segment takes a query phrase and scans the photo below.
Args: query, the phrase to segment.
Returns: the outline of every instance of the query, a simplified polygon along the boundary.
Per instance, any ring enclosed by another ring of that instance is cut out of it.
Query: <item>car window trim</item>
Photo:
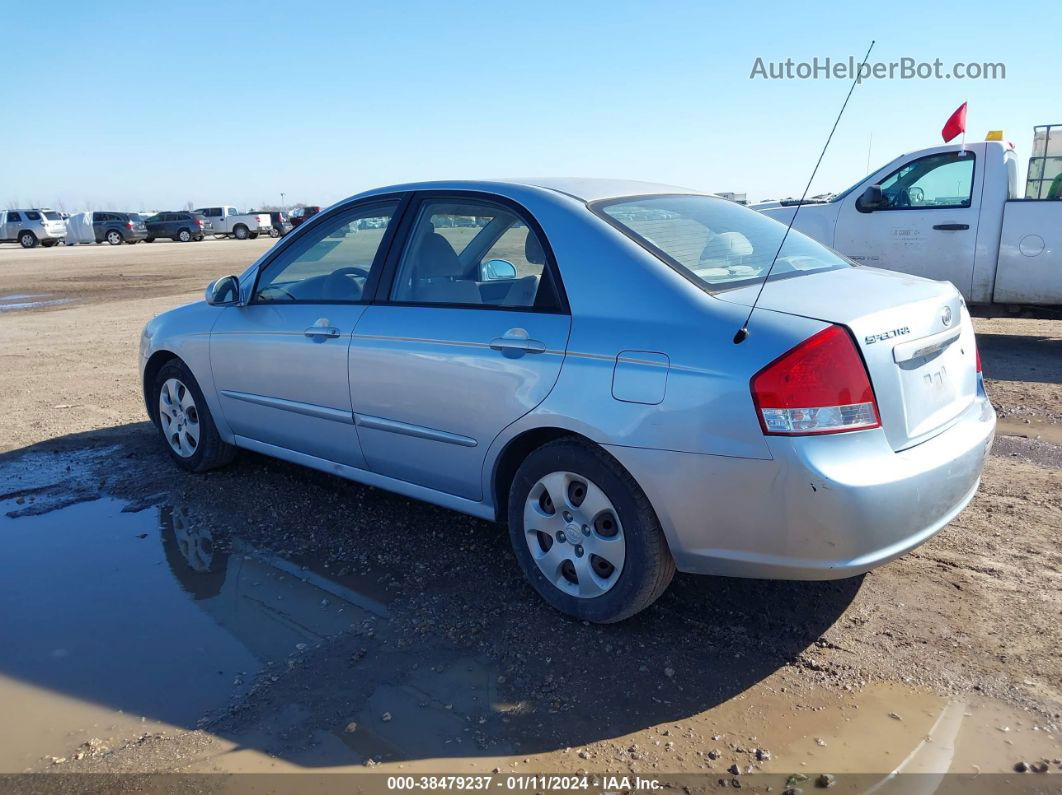
[[[409,203],[401,224],[397,229],[372,303],[380,305],[443,309],[472,309],[494,311],[511,311],[528,313],[570,315],[570,307],[550,241],[535,216],[525,207],[515,200],[492,192],[461,189],[449,189],[415,191],[410,196]],[[548,270],[557,306],[551,308],[511,306],[491,304],[469,304],[407,301],[397,301],[390,298],[400,259],[410,241],[410,235],[424,204],[440,200],[477,201],[497,204],[517,215],[538,238],[542,246],[545,259],[543,271]]]
[[[335,206],[331,211],[317,213],[283,238],[276,248],[256,270],[247,305],[267,305],[275,307],[290,305],[366,305],[371,303],[395,238],[397,228],[405,213],[409,199],[409,193],[391,193],[362,198]],[[374,206],[396,203],[393,214],[369,270],[369,276],[361,299],[354,301],[297,300],[281,302],[259,302],[255,300],[261,278],[292,246],[296,245],[320,226],[338,217],[354,214]]]

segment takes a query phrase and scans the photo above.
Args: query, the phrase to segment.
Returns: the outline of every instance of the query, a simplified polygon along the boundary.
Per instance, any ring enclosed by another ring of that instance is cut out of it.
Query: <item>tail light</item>
[[[126,226],[127,230],[132,230],[134,229],[134,225],[132,221],[127,221]]]
[[[982,363],[979,348],[975,343],[976,370],[978,374],[982,374]]]
[[[880,415],[866,369],[850,335],[840,326],[833,325],[807,339],[754,375],[750,383],[752,395],[763,432],[770,435],[801,435],[836,433],[880,427]]]
[[[201,227],[205,224],[204,223],[202,219],[196,218],[194,221],[196,225]]]

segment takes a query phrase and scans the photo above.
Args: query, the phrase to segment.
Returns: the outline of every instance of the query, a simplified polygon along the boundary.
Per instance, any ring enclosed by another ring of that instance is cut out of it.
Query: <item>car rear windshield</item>
[[[55,221],[63,219],[62,218],[59,212],[53,211],[45,211],[44,215],[46,219]]]
[[[772,280],[852,266],[847,260],[795,230],[790,231],[779,254],[779,248],[786,230],[784,225],[759,213],[724,199],[697,195],[676,195],[627,198],[596,203],[591,208],[651,252],[713,291],[743,286],[763,280],[777,252],[778,257],[771,275]]]

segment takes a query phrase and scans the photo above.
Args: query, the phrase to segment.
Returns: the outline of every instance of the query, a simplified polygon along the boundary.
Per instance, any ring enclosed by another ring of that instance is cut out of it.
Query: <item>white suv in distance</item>
[[[35,248],[38,244],[48,247],[54,246],[65,238],[67,230],[66,223],[59,212],[45,208],[43,209],[17,209],[0,212],[0,242],[17,242],[24,248]]]

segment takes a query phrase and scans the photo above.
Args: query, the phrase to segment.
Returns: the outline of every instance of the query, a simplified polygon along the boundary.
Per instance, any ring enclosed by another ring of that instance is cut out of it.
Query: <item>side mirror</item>
[[[208,286],[205,292],[205,299],[208,304],[214,306],[229,306],[239,304],[240,290],[239,279],[235,276],[231,275],[217,279]]]
[[[507,260],[499,259],[493,259],[488,261],[481,266],[481,281],[511,280],[517,278],[517,271],[515,265]]]
[[[857,202],[855,208],[861,212],[868,213],[886,208],[887,204],[880,184],[877,184],[868,186]]]

